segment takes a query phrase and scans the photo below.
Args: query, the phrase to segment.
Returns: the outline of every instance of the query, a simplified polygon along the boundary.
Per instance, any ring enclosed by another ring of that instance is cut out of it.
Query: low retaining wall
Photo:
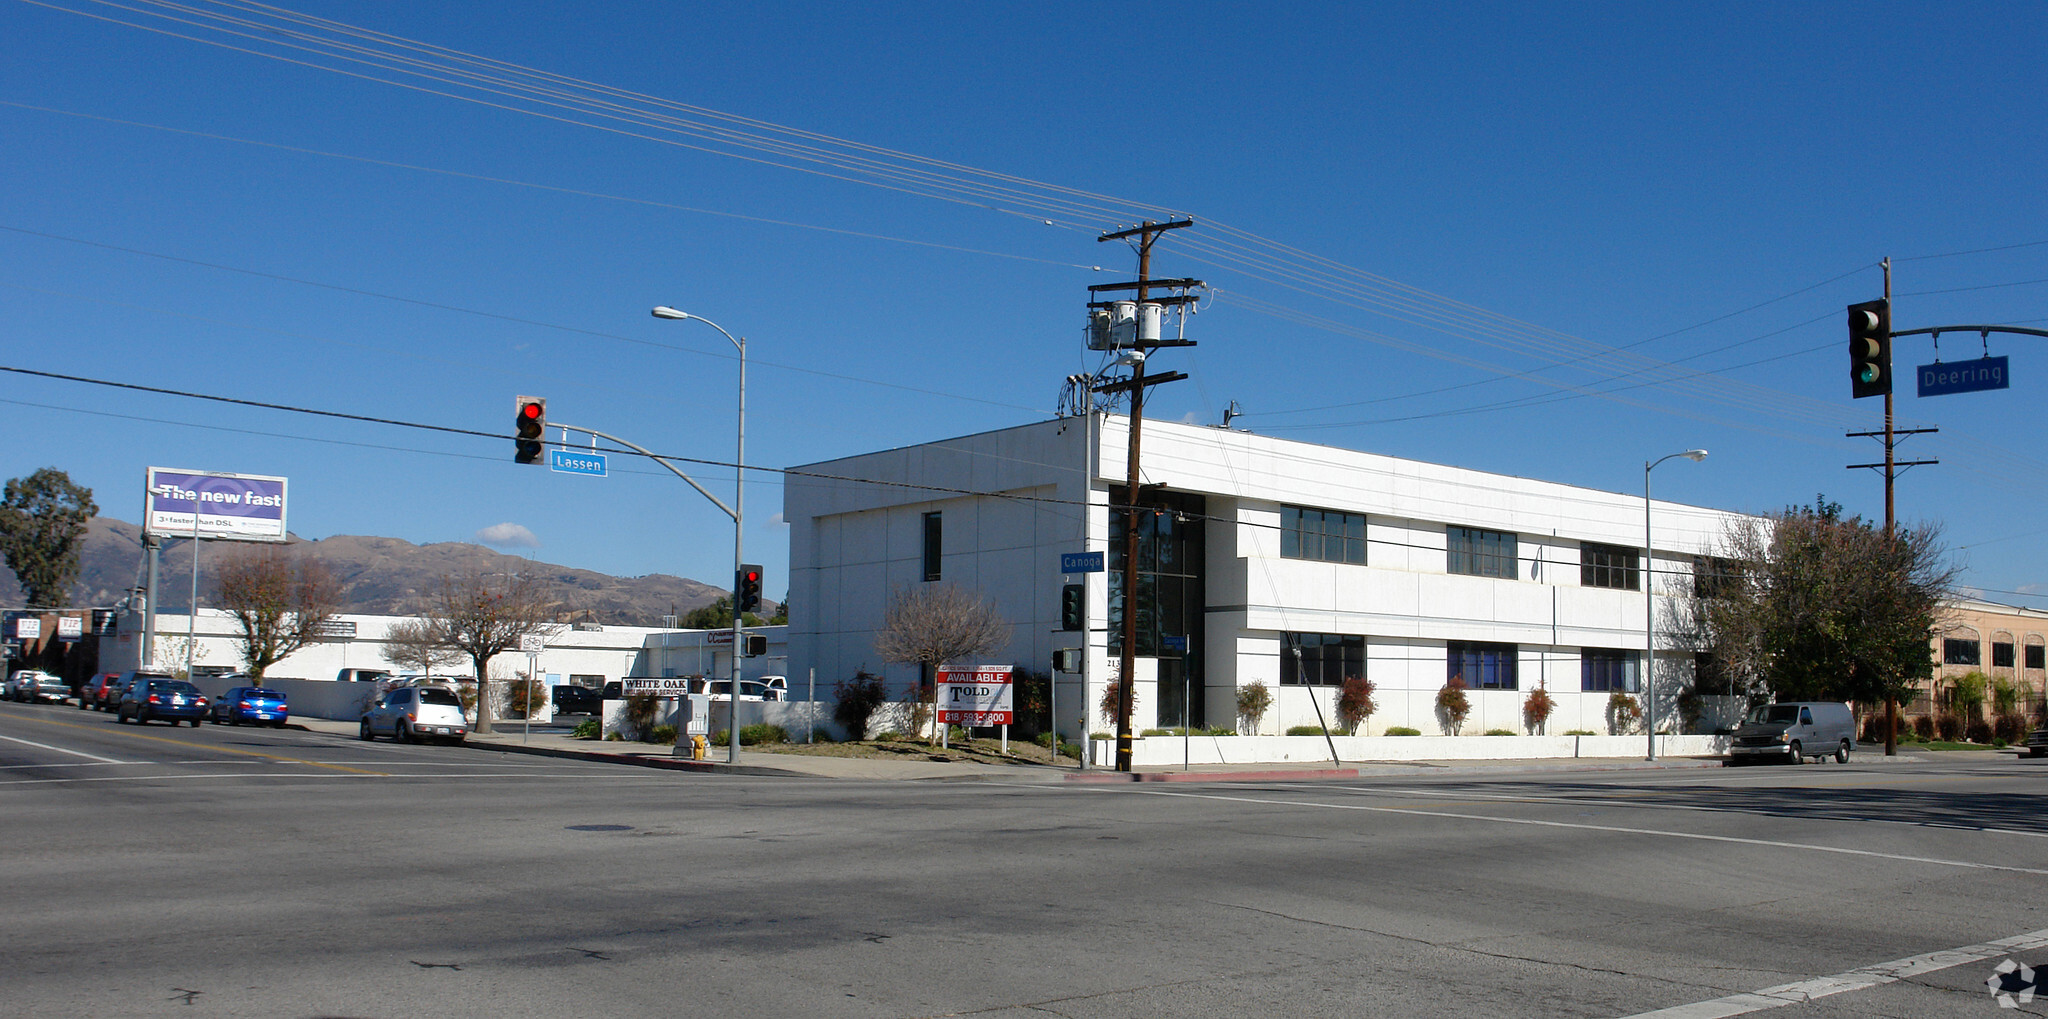
[[[1339,759],[1348,763],[1382,761],[1589,758],[1635,758],[1647,755],[1648,743],[1644,735],[1625,736],[1492,736],[1332,737]],[[1134,738],[1132,763],[1137,766],[1165,766],[1183,764],[1241,764],[1330,761],[1330,742],[1320,736],[1158,736]],[[1718,756],[1726,753],[1730,737],[1706,735],[1666,735],[1656,737],[1658,756]],[[1116,740],[1089,740],[1091,765],[1105,767],[1115,766]]]

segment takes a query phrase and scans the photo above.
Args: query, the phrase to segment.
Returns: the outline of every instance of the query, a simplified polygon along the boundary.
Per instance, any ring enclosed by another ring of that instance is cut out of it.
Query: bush
[[[1252,732],[1256,732],[1265,714],[1271,707],[1273,698],[1271,692],[1263,682],[1254,681],[1239,688],[1236,695],[1236,706],[1241,725],[1247,726]]]
[[[2027,731],[2025,719],[2015,711],[1998,714],[1991,725],[1994,738],[2006,744],[2016,744],[2024,741]]]
[[[875,736],[874,740],[878,742],[890,742],[901,741],[905,738],[903,734],[895,730],[886,730]]]
[[[1592,736],[1597,735],[1594,731],[1582,729],[1573,729],[1565,731],[1564,735],[1571,736]]]
[[[659,725],[653,727],[648,734],[646,742],[657,744],[673,745],[677,739],[677,728],[673,725]]]
[[[596,740],[600,738],[602,730],[602,723],[598,718],[588,717],[581,721],[572,732],[572,738],[584,740]]]
[[[634,738],[644,738],[652,727],[659,708],[659,699],[650,694],[636,694],[626,699],[623,717],[626,727]]]
[[[1348,732],[1342,732],[1330,731],[1321,726],[1305,725],[1299,725],[1288,728],[1285,734],[1289,736],[1314,736],[1337,735],[1348,735]]]
[[[836,682],[834,688],[835,704],[833,710],[833,720],[844,728],[851,740],[863,740],[867,738],[867,727],[873,715],[886,700],[886,688],[881,677],[860,670],[852,679]]]
[[[1941,740],[1953,742],[1959,740],[1963,734],[1963,721],[1960,715],[1950,711],[1944,711],[1935,718],[1933,727],[1936,734]]]
[[[1885,715],[1882,710],[1877,710],[1865,719],[1862,740],[1868,743],[1881,743],[1885,741]],[[1900,738],[1906,738],[1911,734],[1911,721],[1902,715],[1897,718],[1897,733]]]
[[[1935,723],[1932,717],[1924,715],[1916,717],[1913,721],[1912,726],[1917,738],[1923,741],[1932,739],[1936,730]]]
[[[1965,734],[1968,742],[1980,744],[1989,744],[1993,738],[1992,726],[1981,718],[1970,721],[1965,728]]]
[[[1343,680],[1336,708],[1339,723],[1345,734],[1354,732],[1377,710],[1374,699],[1375,685],[1364,676],[1347,676]]]
[[[1417,736],[1421,735],[1420,730],[1406,726],[1392,726],[1387,729],[1384,734],[1388,736]]]
[[[1523,713],[1525,725],[1531,734],[1542,734],[1549,718],[1554,712],[1556,705],[1554,700],[1543,685],[1540,685],[1529,693],[1523,704]]]
[[[1115,738],[1113,733],[1097,731],[1089,734],[1090,740],[1110,740]]]
[[[1460,676],[1449,677],[1436,696],[1436,706],[1446,735],[1457,735],[1470,711],[1470,702],[1466,692],[1466,685]]]
[[[789,743],[788,735],[783,726],[766,723],[757,723],[741,727],[739,734],[741,745],[754,745],[772,743]]]
[[[1484,735],[1489,736],[1513,736],[1518,735],[1514,731],[1500,728],[1487,729]]]
[[[1226,726],[1209,726],[1197,730],[1196,735],[1213,736],[1231,736],[1240,735],[1237,729]]]
[[[1160,736],[1177,736],[1182,734],[1180,730],[1171,728],[1148,728],[1141,731],[1138,735],[1145,737]]]
[[[538,713],[547,706],[549,695],[545,684],[538,680],[519,679],[508,681],[509,693],[508,702],[509,718],[525,718]]]
[[[1606,714],[1610,735],[1628,735],[1642,720],[1642,709],[1634,696],[1621,691],[1615,691],[1610,694]]]

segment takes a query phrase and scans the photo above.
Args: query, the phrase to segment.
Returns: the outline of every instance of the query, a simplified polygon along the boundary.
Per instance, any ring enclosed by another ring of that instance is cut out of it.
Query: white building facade
[[[1442,733],[1436,696],[1454,674],[1471,689],[1463,733],[1530,732],[1522,712],[1529,693],[1541,686],[1557,703],[1543,731],[1611,733],[1610,698],[1619,692],[1643,701],[1644,577],[1650,577],[1660,630],[1671,594],[1690,591],[1696,557],[1707,555],[1736,514],[1662,501],[1652,507],[1655,555],[1645,574],[1644,498],[1199,426],[1147,420],[1143,428],[1135,730],[1188,724],[1268,734],[1335,722],[1336,699],[1346,676],[1366,676],[1375,686],[1376,709],[1358,733],[1380,734],[1395,726]],[[787,477],[784,514],[791,527],[790,672],[815,669],[821,691],[863,669],[884,675],[899,698],[916,683],[916,667],[878,661],[873,646],[893,591],[948,582],[990,599],[1011,628],[1009,648],[976,664],[1017,664],[1042,673],[1057,648],[1083,648],[1083,672],[1056,676],[1052,713],[1063,737],[1115,729],[1099,708],[1121,641],[1121,527],[1128,418],[1099,415],[1062,419],[804,466]],[[1655,700],[1660,731],[1712,731],[1729,706],[1678,697],[1691,688],[1694,655],[1659,639]],[[1085,584],[1086,633],[1061,631],[1061,588]],[[1274,705],[1255,722],[1237,717],[1238,691],[1256,682],[1270,690]],[[1061,574],[1062,553],[1103,552],[1106,573]]]

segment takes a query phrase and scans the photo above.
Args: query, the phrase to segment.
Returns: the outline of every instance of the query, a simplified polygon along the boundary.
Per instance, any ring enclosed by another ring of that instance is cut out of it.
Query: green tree
[[[0,502],[0,552],[22,587],[28,607],[61,607],[69,601],[70,591],[80,573],[80,546],[89,520],[98,512],[90,490],[74,484],[64,471],[45,467],[24,478],[9,479]]]
[[[733,626],[732,601],[729,596],[722,596],[713,602],[693,610],[682,617],[680,625],[685,629],[712,630],[729,629]],[[764,626],[764,620],[753,612],[744,613],[743,625],[749,627]]]
[[[1920,524],[1887,532],[1857,517],[1843,518],[1840,506],[1817,497],[1815,504],[1732,524],[1716,551],[1722,574],[1696,586],[1692,597],[1676,605],[1675,632],[1691,634],[1696,650],[1710,651],[1737,691],[1754,699],[1831,699],[1881,705],[1904,696],[1932,673],[1931,644],[1939,608],[1956,577],[1934,524]]]

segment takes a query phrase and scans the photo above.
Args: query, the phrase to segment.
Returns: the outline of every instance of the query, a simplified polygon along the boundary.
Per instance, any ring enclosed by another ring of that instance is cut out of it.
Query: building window
[[[1582,544],[1582,571],[1581,582],[1582,586],[1627,590],[1639,590],[1639,566],[1640,552],[1636,549],[1588,542]]]
[[[2012,668],[2015,663],[2014,643],[1994,641],[1991,646],[1992,667],[2005,668]]]
[[[1283,506],[1282,557],[1355,564],[1366,563],[1365,515],[1287,506]]]
[[[925,582],[937,581],[941,579],[941,542],[942,528],[940,512],[927,512],[922,517],[922,562]]]
[[[1347,677],[1365,677],[1365,639],[1357,635],[1302,633],[1282,633],[1280,681],[1282,685],[1340,686]],[[1298,647],[1300,652],[1299,665],[1294,653]]]
[[[1734,560],[1720,557],[1698,556],[1693,559],[1693,595],[1700,598],[1713,598],[1741,594],[1742,573],[1740,565]]]
[[[1447,647],[1447,677],[1462,678],[1467,688],[1481,690],[1517,690],[1517,645],[1470,642],[1450,642]]]
[[[1967,639],[1945,638],[1943,644],[1943,663],[1947,665],[1976,666],[1981,664],[1981,646],[1979,640]]]
[[[1447,569],[1450,573],[1509,579],[1517,579],[1517,543],[1515,534],[1452,526],[1447,529]]]
[[[2025,647],[2025,668],[2038,670],[2048,666],[2048,654],[2044,654],[2044,645],[2031,644]]]
[[[1616,649],[1584,648],[1581,654],[1581,691],[1586,692],[1636,692],[1639,688],[1639,656],[1633,651]]]

